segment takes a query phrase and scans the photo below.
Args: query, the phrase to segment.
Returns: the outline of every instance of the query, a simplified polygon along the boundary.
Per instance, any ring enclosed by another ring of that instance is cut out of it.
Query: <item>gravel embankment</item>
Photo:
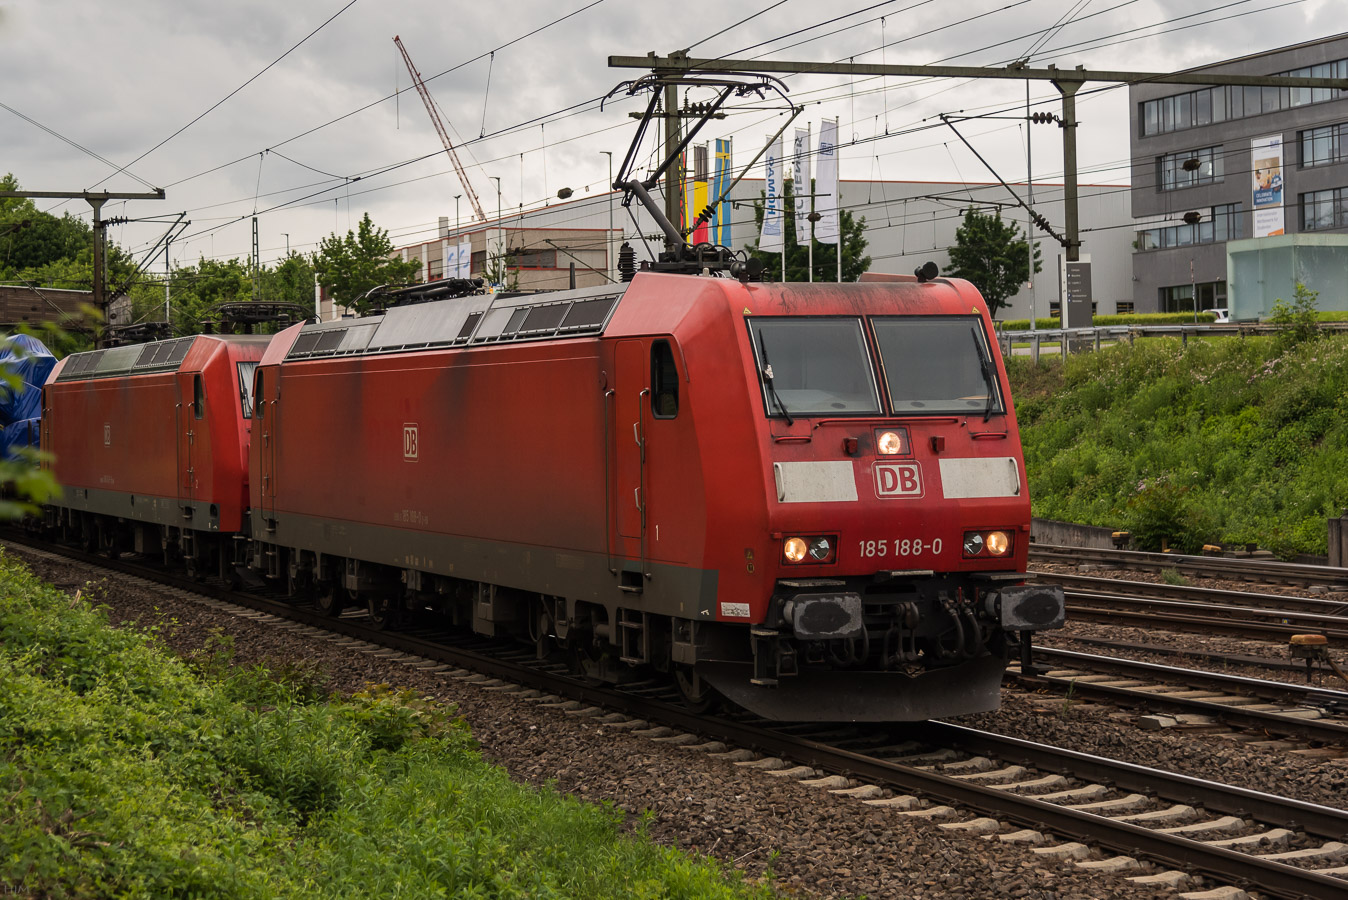
[[[590,801],[609,800],[632,813],[653,812],[648,831],[655,840],[715,856],[756,876],[771,871],[784,891],[804,896],[891,898],[1024,898],[1175,897],[1168,889],[1140,887],[1037,857],[1025,848],[946,832],[933,825],[758,773],[697,753],[605,728],[594,723],[383,660],[199,606],[174,603],[157,589],[126,586],[108,578],[93,594],[109,607],[112,621],[160,626],[163,639],[179,653],[200,649],[214,633],[232,634],[237,663],[304,664],[335,691],[355,691],[370,683],[388,683],[456,703],[487,755],[521,781],[556,788]],[[1003,711],[967,718],[965,724],[1322,802],[1348,805],[1348,765],[1301,760],[1279,752],[1257,750],[1211,737],[1139,731],[1106,709],[1009,693]],[[73,592],[96,575],[78,564],[27,557],[22,548],[13,548],[40,576]]]

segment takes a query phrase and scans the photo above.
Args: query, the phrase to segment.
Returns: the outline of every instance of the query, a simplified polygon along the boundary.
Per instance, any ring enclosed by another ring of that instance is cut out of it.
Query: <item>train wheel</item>
[[[383,630],[397,627],[402,618],[403,606],[400,595],[396,593],[371,591],[368,595],[367,602],[371,624],[377,629]]]
[[[347,603],[347,598],[345,588],[331,582],[319,586],[316,592],[315,601],[317,608],[326,616],[334,618],[339,617]]]
[[[702,714],[714,711],[719,705],[720,695],[695,672],[690,665],[676,664],[673,669],[675,685],[686,707],[694,713]]]

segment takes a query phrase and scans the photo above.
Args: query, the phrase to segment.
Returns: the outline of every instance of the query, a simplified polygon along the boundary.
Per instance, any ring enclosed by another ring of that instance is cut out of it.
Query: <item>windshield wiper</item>
[[[759,334],[759,344],[764,364],[761,373],[768,391],[769,395],[786,419],[789,428],[795,422],[777,392],[775,387],[772,367],[769,361],[764,335],[760,329]]]
[[[994,410],[997,395],[996,386],[996,380],[988,356],[984,354],[979,331],[976,326],[971,328],[971,334],[975,343],[976,353],[980,362],[980,368],[986,385],[988,389],[988,400],[983,419],[984,423],[988,421]]]

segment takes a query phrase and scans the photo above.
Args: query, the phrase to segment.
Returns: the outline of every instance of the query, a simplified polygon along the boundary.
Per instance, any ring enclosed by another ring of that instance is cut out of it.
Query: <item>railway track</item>
[[[1322,586],[1331,590],[1348,591],[1348,569],[1262,559],[1197,556],[1176,554],[1032,544],[1029,553],[1032,562],[1072,565],[1090,564],[1146,571],[1175,570],[1183,574],[1224,579],[1304,587]]]
[[[1337,642],[1348,640],[1348,618],[1293,610],[1205,604],[1192,601],[1151,599],[1123,594],[1085,593],[1067,592],[1067,614],[1069,620],[1113,623],[1142,628],[1196,633],[1219,634],[1253,640],[1289,640],[1293,635],[1315,633]]]
[[[806,783],[904,814],[930,819],[953,831],[981,833],[998,840],[1034,844],[1033,853],[1159,883],[1180,883],[1194,875],[1243,885],[1272,897],[1331,896],[1348,890],[1341,861],[1348,855],[1348,812],[937,722],[908,727],[775,725],[733,716],[705,717],[662,699],[663,689],[650,685],[622,691],[576,681],[517,646],[500,657],[483,655],[491,641],[448,642],[439,631],[384,632],[372,628],[361,613],[332,619],[314,610],[259,593],[238,592],[147,569],[130,561],[93,557],[60,548],[62,555],[163,585],[175,596],[418,668],[439,670],[465,681],[588,717],[605,727],[630,729],[668,743],[721,754],[726,760]]]
[[[1015,682],[1029,690],[1049,690],[1083,700],[1097,700],[1117,705],[1182,716],[1262,734],[1296,738],[1348,748],[1348,691],[1293,684],[1044,647],[1033,648],[1037,672],[1029,675],[1013,665],[1008,672]]]
[[[1299,612],[1340,618],[1348,617],[1348,603],[1335,599],[1269,594],[1183,585],[1161,584],[1092,576],[1042,572],[1035,575],[1036,581],[1061,585],[1065,591],[1084,596],[1112,596],[1120,594],[1141,598],[1173,600],[1205,605],[1274,609],[1283,612]]]

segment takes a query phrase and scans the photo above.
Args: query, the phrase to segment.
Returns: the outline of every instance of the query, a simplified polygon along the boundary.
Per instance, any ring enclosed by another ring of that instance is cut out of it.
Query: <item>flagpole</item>
[[[841,219],[841,162],[840,141],[835,137],[835,152],[836,167],[834,197],[835,214],[837,218],[837,282],[842,283],[842,271],[843,231]],[[839,133],[840,129],[840,116],[835,118],[835,136]]]
[[[807,218],[808,226],[808,282],[813,283],[813,261],[815,192],[814,183],[814,177],[806,179],[810,186],[809,192],[810,214]],[[809,155],[812,144],[812,124],[807,122],[806,151]]]

